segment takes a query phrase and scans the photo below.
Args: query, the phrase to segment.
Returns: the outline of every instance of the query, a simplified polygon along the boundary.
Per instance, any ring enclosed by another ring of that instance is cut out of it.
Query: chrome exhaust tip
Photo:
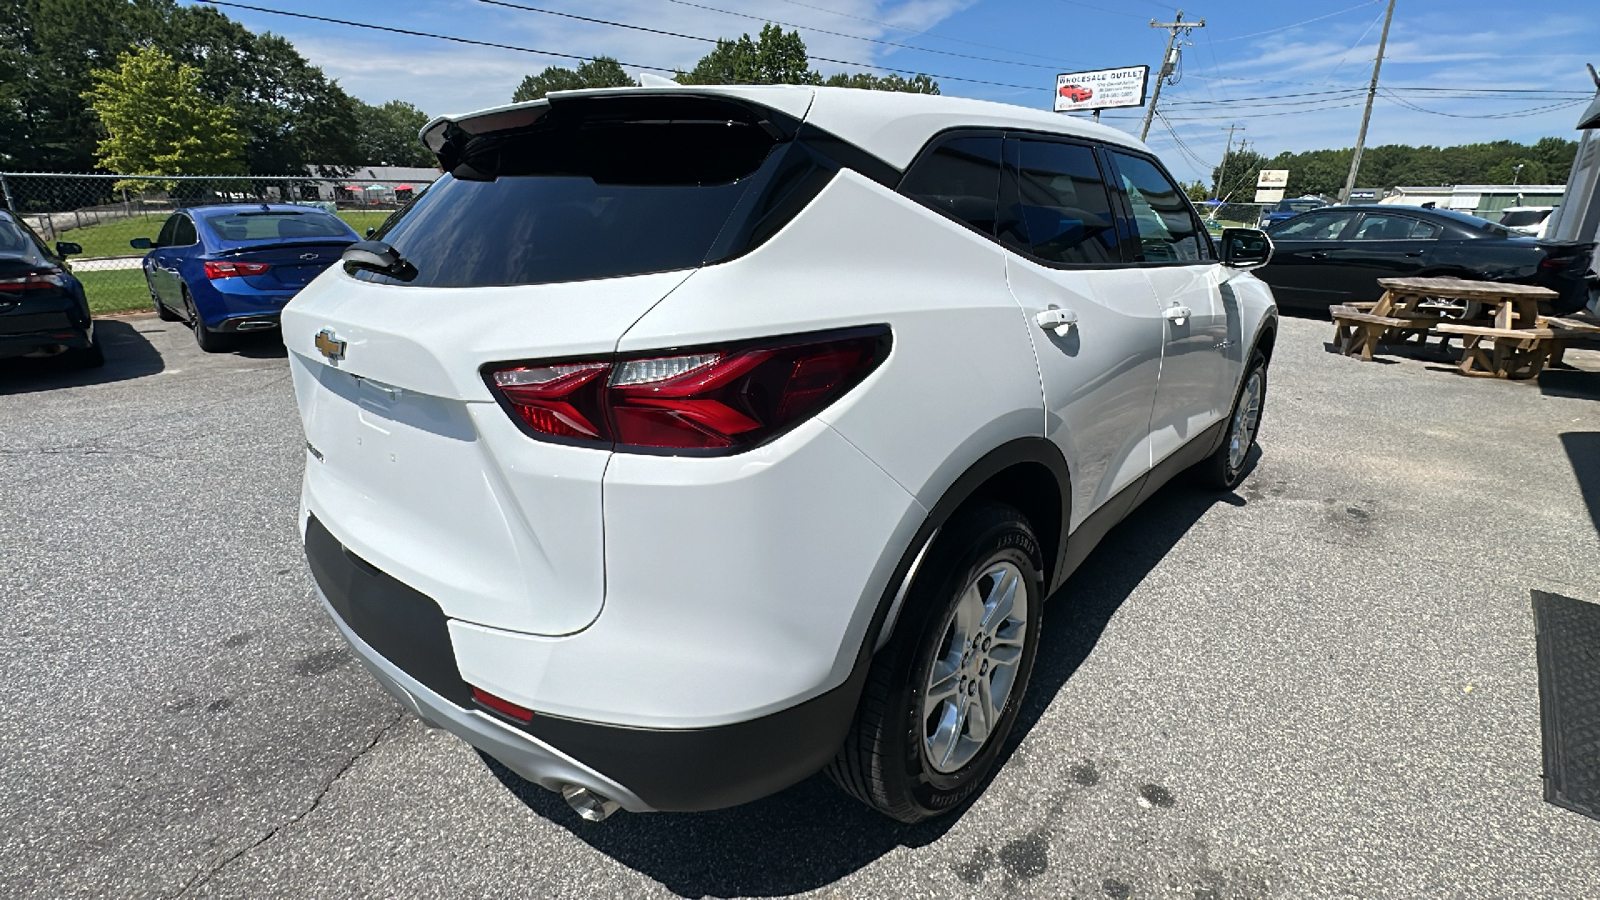
[[[590,822],[599,822],[604,820],[620,808],[619,803],[579,785],[567,784],[561,790],[562,795],[572,809],[583,819]]]

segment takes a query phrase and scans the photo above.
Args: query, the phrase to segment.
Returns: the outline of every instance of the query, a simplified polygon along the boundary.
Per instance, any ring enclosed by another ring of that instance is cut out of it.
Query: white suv
[[[310,566],[331,616],[368,668],[410,711],[466,740],[597,820],[615,810],[706,810],[758,799],[825,768],[844,789],[891,816],[912,822],[950,809],[982,785],[1015,719],[1038,647],[1041,604],[1113,525],[1178,471],[1198,466],[1225,489],[1243,477],[1259,418],[1277,319],[1270,290],[1244,270],[1264,262],[1271,245],[1255,230],[1224,235],[1220,256],[1184,194],[1147,149],[1121,132],[1042,111],[961,99],[797,86],[585,90],[431,123],[422,135],[448,174],[292,300],[281,320],[308,444],[301,517]]]

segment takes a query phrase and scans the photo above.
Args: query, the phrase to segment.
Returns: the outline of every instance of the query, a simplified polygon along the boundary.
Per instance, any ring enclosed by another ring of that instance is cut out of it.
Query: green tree
[[[549,93],[568,90],[633,86],[637,83],[622,67],[616,59],[604,55],[578,65],[575,70],[554,66],[548,67],[536,74],[525,76],[513,94],[513,103],[540,99]]]
[[[809,59],[806,46],[798,31],[785,32],[777,25],[767,24],[754,41],[747,33],[737,39],[720,40],[712,51],[700,59],[691,71],[677,73],[676,80],[684,84],[805,84],[930,94],[940,94],[939,84],[928,76],[919,74],[908,79],[897,74],[882,76],[870,73],[840,73],[824,78],[808,66]]]
[[[1241,141],[1239,146],[1229,151],[1221,164],[1212,172],[1212,180],[1217,198],[1232,203],[1250,202],[1253,198],[1260,169],[1269,167],[1266,158],[1254,150],[1248,141]]]
[[[116,172],[145,175],[214,174],[243,174],[244,141],[235,124],[233,111],[205,97],[200,88],[198,70],[178,64],[157,48],[147,48],[119,55],[117,68],[93,72],[94,86],[85,96],[108,135],[96,145],[96,158],[103,168]],[[119,182],[118,188],[149,189],[149,182]]]
[[[176,58],[200,69],[203,91],[212,99],[235,109],[247,138],[247,161],[252,174],[281,175],[303,174],[310,168],[334,175],[365,163],[355,123],[360,103],[297,52],[288,40],[270,33],[255,34],[210,7],[186,6],[169,9],[156,43],[169,49]]]
[[[825,86],[890,91],[936,95],[940,93],[939,85],[927,75],[919,74],[907,79],[897,74],[879,76],[869,73],[838,73],[820,81]]]
[[[809,69],[805,43],[796,30],[786,33],[779,26],[767,24],[755,41],[746,33],[736,40],[719,40],[712,51],[700,59],[693,69],[676,77],[678,81],[685,84],[813,84],[818,79]]]
[[[398,166],[435,166],[437,160],[420,141],[419,132],[429,120],[428,115],[413,105],[400,100],[394,100],[378,106],[358,102],[355,129],[364,164]]]

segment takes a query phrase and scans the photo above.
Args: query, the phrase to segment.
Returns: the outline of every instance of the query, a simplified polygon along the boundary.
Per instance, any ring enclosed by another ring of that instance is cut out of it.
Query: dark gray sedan
[[[1327,207],[1298,215],[1268,229],[1276,248],[1270,264],[1255,272],[1272,287],[1280,307],[1324,311],[1331,305],[1379,299],[1378,278],[1412,276],[1453,276],[1467,279],[1537,284],[1557,290],[1563,297],[1554,304],[1556,312],[1571,312],[1587,298],[1582,279],[1593,245],[1547,243],[1517,234],[1496,223],[1454,211],[1381,205]]]

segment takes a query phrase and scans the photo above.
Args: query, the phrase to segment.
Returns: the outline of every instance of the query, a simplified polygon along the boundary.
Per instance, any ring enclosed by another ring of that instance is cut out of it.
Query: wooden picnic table
[[[1536,377],[1553,351],[1558,355],[1564,345],[1548,320],[1540,320],[1539,303],[1559,296],[1554,291],[1536,286],[1444,278],[1394,278],[1377,280],[1386,292],[1368,309],[1365,304],[1334,307],[1335,343],[1342,353],[1371,360],[1378,343],[1425,342],[1429,335],[1441,337],[1441,347],[1454,337],[1462,341],[1460,370],[1463,374],[1517,379]],[[1473,306],[1489,314],[1466,318]]]

